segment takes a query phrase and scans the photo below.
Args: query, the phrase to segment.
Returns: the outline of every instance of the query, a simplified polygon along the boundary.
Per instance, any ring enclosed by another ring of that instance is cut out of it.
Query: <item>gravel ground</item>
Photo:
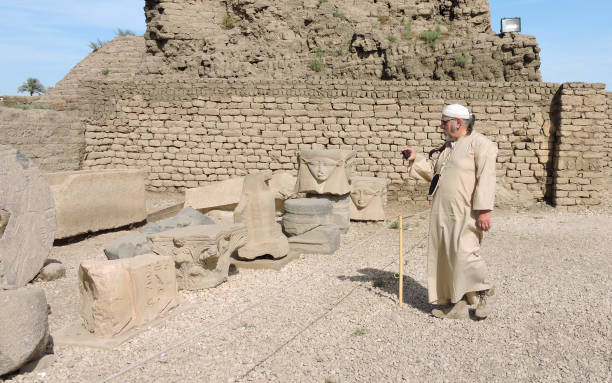
[[[398,231],[388,228],[389,223],[354,223],[343,238],[341,248],[334,256],[306,255],[279,271],[241,270],[215,289],[193,292],[180,291],[182,305],[167,317],[144,330],[112,351],[81,347],[55,346],[56,363],[42,371],[12,376],[7,381],[84,382],[110,381],[123,382],[363,382],[420,381],[487,382],[493,381],[566,382],[607,382],[611,380],[611,253],[608,241],[612,236],[610,204],[596,212],[566,213],[544,206],[526,211],[495,211],[492,231],[486,235],[482,252],[488,261],[491,278],[496,283],[498,300],[492,316],[486,320],[441,320],[431,316],[425,286],[427,213],[406,220],[410,226],[404,231],[405,267],[403,308],[397,302]],[[101,234],[70,245],[54,247],[51,257],[62,261],[68,270],[65,278],[52,282],[34,282],[45,289],[52,312],[49,318],[52,333],[78,320],[77,267],[84,259],[104,259],[103,246],[126,231]],[[389,203],[387,215],[408,215],[428,208]],[[181,199],[159,198],[148,206],[166,207]]]

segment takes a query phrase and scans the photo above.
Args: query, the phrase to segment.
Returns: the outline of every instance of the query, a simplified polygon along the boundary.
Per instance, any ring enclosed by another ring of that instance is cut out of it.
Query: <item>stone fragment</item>
[[[137,232],[133,232],[122,236],[114,240],[104,248],[104,252],[108,260],[124,259],[133,257],[139,255],[150,253],[151,251],[148,246],[147,234]]]
[[[179,289],[194,290],[215,287],[226,280],[228,276],[231,254],[246,243],[247,235],[246,228],[243,224],[220,225],[214,225],[192,226],[148,235],[149,245],[154,252],[158,254],[172,257],[176,270],[176,276]]]
[[[350,217],[352,220],[375,221],[381,221],[385,219],[385,214],[384,210],[387,182],[384,178],[368,177],[355,176],[351,178],[351,184],[352,190],[350,194]]]
[[[240,199],[244,181],[244,177],[237,177],[222,181],[214,182],[204,186],[185,190],[185,200],[184,207],[190,207],[205,212],[209,210],[234,210]]]
[[[331,221],[340,229],[341,233],[346,233],[350,226],[350,219],[351,209],[350,194],[343,195],[323,194],[324,195],[316,194],[307,194],[307,197],[313,199],[324,199],[330,201],[332,207],[331,216]]]
[[[44,291],[40,288],[23,287],[13,290],[0,291],[0,376],[17,370],[29,361],[39,358],[44,355],[49,339],[48,316],[48,308]]]
[[[200,225],[215,224],[213,220],[191,207],[187,207],[179,211],[175,216],[156,222],[150,222],[145,225],[140,233],[130,233],[120,237],[111,242],[104,250],[105,254],[109,260],[118,259],[122,259],[144,254],[151,252],[147,239],[147,235],[182,227]]]
[[[53,198],[48,184],[34,163],[17,150],[5,145],[0,145],[0,207],[4,229],[0,237],[0,287],[21,287],[33,279],[41,269],[50,252],[55,235],[55,211]]]
[[[66,275],[66,270],[64,266],[61,262],[53,260],[48,259],[45,263],[38,276],[38,278],[44,281],[51,281],[56,280]]]
[[[256,173],[245,176],[244,186],[240,202],[234,212],[235,223],[244,224],[247,229],[247,239],[246,244],[238,249],[238,256],[243,259],[254,259],[261,256],[268,255],[274,258],[281,258],[287,255],[289,248],[286,236],[282,232],[281,226],[276,221],[274,192],[269,189],[267,182],[272,176],[268,173]]]
[[[189,206],[202,212],[208,213],[210,210],[233,211],[239,203],[244,185],[244,177],[237,177],[226,180],[216,182],[203,186],[185,190],[185,201],[184,206]],[[276,172],[269,178],[268,183],[270,190],[274,192],[275,199],[278,215],[282,215],[282,206],[284,200],[295,196],[296,177],[287,172]]]
[[[96,336],[106,338],[118,336],[135,327],[147,323],[178,305],[177,284],[172,259],[168,257],[151,254],[146,254],[131,258],[108,261],[92,261],[81,264],[79,270],[79,283],[81,299],[80,314],[85,328]]]
[[[338,227],[334,225],[322,225],[299,235],[290,237],[289,240],[290,253],[305,254],[332,254],[340,247],[340,231]]]
[[[290,199],[285,201],[285,213],[282,220],[283,230],[289,235],[299,235],[319,226],[332,223],[332,205],[330,201],[326,199],[300,198],[298,199]]]
[[[50,184],[55,202],[57,221],[56,239],[65,238],[85,233],[115,228],[142,221],[147,217],[145,202],[145,171],[137,169],[113,169],[111,170],[87,170],[51,173],[47,173],[45,177]]]
[[[207,216],[213,220],[215,224],[230,224],[234,223],[234,215],[233,211],[215,210],[211,210],[206,213]]]
[[[355,162],[356,152],[351,150],[331,149],[326,150],[302,150],[299,155],[299,163],[297,187],[297,192],[302,192],[318,194],[330,194],[343,195],[350,192],[349,178],[352,176],[355,168]]]
[[[297,195],[296,186],[297,178],[290,173],[286,172],[275,172],[268,181],[269,189],[275,193],[275,207],[277,216],[282,216],[284,212],[284,201],[291,198],[295,198]]]
[[[141,231],[143,234],[152,234],[172,229],[190,226],[213,224],[216,223],[206,215],[190,207],[184,207],[173,217],[156,222],[150,222],[145,225]]]

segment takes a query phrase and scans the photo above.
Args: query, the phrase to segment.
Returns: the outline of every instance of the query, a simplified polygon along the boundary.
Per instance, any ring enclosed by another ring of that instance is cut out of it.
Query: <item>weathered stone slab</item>
[[[290,199],[285,201],[285,213],[282,220],[283,229],[289,235],[298,235],[323,225],[332,223],[332,205],[330,201],[325,199],[303,198],[297,199]]]
[[[0,235],[0,287],[18,287],[23,286],[35,277],[42,267],[50,252],[54,239],[56,227],[54,201],[48,184],[34,163],[18,151],[8,146],[0,145],[0,212],[2,216],[0,226],[4,226],[4,230]]]
[[[331,217],[331,221],[340,229],[341,233],[346,233],[350,226],[350,216],[351,210],[350,194],[344,194],[346,195],[320,194],[307,194],[308,199],[324,199],[330,201],[332,208]]]
[[[267,182],[272,176],[268,173],[254,173],[246,176],[240,202],[234,212],[234,222],[244,224],[247,229],[247,243],[238,249],[238,256],[243,259],[251,260],[261,256],[268,255],[274,258],[281,258],[287,255],[289,249],[287,238],[282,232],[281,226],[276,221],[274,192],[269,189]]]
[[[176,306],[178,301],[176,278],[172,258],[151,254],[146,254],[131,258],[109,261],[94,261],[81,264],[79,271],[79,283],[81,298],[80,314],[85,328],[96,336],[108,338],[118,336],[137,326],[147,323]]]
[[[299,164],[297,186],[297,191],[302,192],[318,194],[329,194],[344,195],[350,192],[349,178],[354,174],[356,151],[336,149],[328,149],[326,150],[302,150],[299,155]]]
[[[246,227],[242,224],[220,225],[213,225],[193,226],[166,231],[148,236],[150,248],[157,254],[173,257],[176,270],[176,276],[179,289],[194,290],[215,287],[226,280],[228,276],[231,254],[246,243],[247,235]]]
[[[351,178],[351,186],[352,190],[350,196],[350,217],[352,220],[375,221],[380,221],[385,219],[384,207],[386,196],[387,180],[380,178],[355,176]]]
[[[338,227],[334,225],[322,225],[302,234],[295,236],[289,238],[290,253],[303,254],[332,254],[340,247],[340,231]]]
[[[37,359],[43,356],[49,340],[48,315],[48,307],[44,291],[40,288],[25,287],[13,290],[0,291],[0,376],[15,371],[31,360]]]
[[[115,228],[142,221],[146,219],[145,190],[145,171],[137,169],[118,169],[116,170],[89,170],[49,173],[44,176],[50,184],[55,202],[57,221],[56,239],[65,238],[89,232]]]
[[[209,210],[234,210],[240,199],[244,181],[244,177],[237,177],[226,180],[215,182],[199,187],[185,190],[185,201],[184,206],[193,208],[205,212]]]
[[[155,222],[149,222],[142,228],[141,232],[145,234],[151,234],[182,227],[212,224],[216,223],[204,214],[191,207],[183,207],[175,216]]]
[[[206,213],[211,210],[218,210],[233,211],[240,201],[244,184],[244,177],[236,177],[230,179],[216,182],[199,187],[185,190],[185,205]],[[295,196],[296,177],[287,172],[278,172],[273,174],[267,181],[271,191],[274,192],[276,206],[278,215],[282,215],[282,206],[284,200]]]

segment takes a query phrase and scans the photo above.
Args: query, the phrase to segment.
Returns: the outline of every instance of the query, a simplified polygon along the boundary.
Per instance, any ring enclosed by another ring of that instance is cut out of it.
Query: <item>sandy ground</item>
[[[433,307],[427,303],[425,243],[428,221],[427,208],[389,203],[387,215],[426,213],[406,219],[409,226],[404,232],[405,266],[403,308],[398,305],[396,272],[398,268],[398,230],[390,229],[388,223],[354,223],[343,238],[341,248],[334,256],[307,255],[279,270],[241,270],[215,289],[193,292],[180,291],[182,305],[159,323],[150,326],[114,350],[55,345],[56,361],[45,370],[8,377],[13,382],[152,382],[419,382],[428,381],[477,382],[516,381],[539,382],[611,382],[612,268],[610,244],[612,225],[610,204],[595,212],[565,213],[545,206],[525,211],[495,211],[492,230],[485,237],[482,253],[488,262],[491,278],[496,283],[498,300],[492,316],[485,320],[440,320],[428,314]],[[34,282],[45,289],[51,309],[50,326],[52,334],[78,320],[77,267],[85,259],[104,259],[103,246],[126,231],[97,235],[76,243],[54,247],[50,257],[62,261],[67,269],[67,276],[54,282]],[[150,209],[164,208],[181,199],[160,195],[149,202]]]

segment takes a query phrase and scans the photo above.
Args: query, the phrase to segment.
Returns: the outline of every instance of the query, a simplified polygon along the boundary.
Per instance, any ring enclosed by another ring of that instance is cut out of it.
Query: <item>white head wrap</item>
[[[470,115],[469,111],[465,106],[458,104],[452,104],[448,105],[443,108],[442,115],[453,118],[458,118],[466,120],[470,120]]]

